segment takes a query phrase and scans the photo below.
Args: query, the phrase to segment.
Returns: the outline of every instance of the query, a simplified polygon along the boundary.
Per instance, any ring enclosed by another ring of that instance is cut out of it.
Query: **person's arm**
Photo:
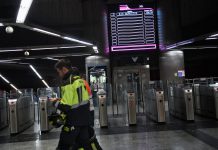
[[[65,113],[67,113],[71,108],[72,107],[66,104],[61,103],[61,101],[54,101],[53,104],[56,108]]]

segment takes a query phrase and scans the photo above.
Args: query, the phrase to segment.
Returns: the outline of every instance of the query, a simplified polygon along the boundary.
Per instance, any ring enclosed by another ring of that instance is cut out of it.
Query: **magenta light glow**
[[[135,45],[121,46],[113,46],[111,47],[111,51],[135,51],[138,50],[136,51],[141,50],[149,50],[156,49],[157,48],[156,44],[147,44],[143,45]]]
[[[120,11],[125,11],[138,10],[154,10],[151,8],[129,8],[128,5],[120,5],[119,8]]]

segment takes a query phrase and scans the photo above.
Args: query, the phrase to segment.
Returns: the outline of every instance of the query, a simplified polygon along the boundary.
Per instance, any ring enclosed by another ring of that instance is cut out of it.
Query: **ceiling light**
[[[22,92],[16,88],[13,84],[10,84],[11,88],[12,87],[21,94],[22,94]]]
[[[212,37],[208,37],[210,38],[206,38],[206,40],[216,40],[218,38]]]
[[[93,45],[93,44],[79,40],[69,37],[62,37],[63,39],[75,42],[83,44],[90,46]]]
[[[171,46],[166,46],[168,47],[165,49],[169,50],[167,49],[172,49],[178,47],[175,45]]]
[[[51,60],[59,61],[59,59],[57,59],[50,57],[45,58]]]
[[[166,47],[167,50],[175,48],[179,46],[181,46],[189,44],[195,42],[193,41],[195,40],[191,39],[189,40],[188,40],[180,42],[170,45]]]
[[[98,50],[98,47],[97,46],[93,46],[93,50]]]
[[[19,51],[23,51],[23,49],[16,49],[12,50],[0,50],[0,54],[2,52],[10,52]]]
[[[43,80],[42,81],[47,88],[50,88],[47,83]]]
[[[9,85],[11,86],[16,90],[18,91],[18,89],[12,84]]]
[[[0,26],[4,26],[4,24],[2,23],[0,23]]]
[[[72,46],[66,47],[68,46],[64,46],[62,47],[58,47],[62,49],[73,48],[85,47],[87,46]]]
[[[48,31],[41,29],[37,28],[33,28],[33,30],[38,32],[50,35],[58,37],[61,37],[61,35]]]
[[[5,77],[0,74],[0,76],[6,83],[10,83]]]
[[[10,84],[10,83],[4,76],[0,74],[0,77],[7,83],[17,91],[21,94],[22,92],[16,88],[13,84]]]
[[[9,60],[0,60],[0,62],[8,62],[13,61],[20,60],[22,59],[11,59]]]
[[[54,49],[58,49],[58,47],[47,47],[43,48],[34,48],[30,50],[43,50]]]
[[[30,67],[41,80],[42,80],[42,77],[41,76],[32,65],[29,65]]]
[[[90,54],[82,54],[78,55],[70,55],[73,56],[83,56],[92,55]]]
[[[181,48],[184,49],[198,49],[200,48],[196,48],[192,47],[194,48],[190,47],[191,48],[185,47],[187,48]]]
[[[40,80],[41,78],[41,80],[44,84],[45,86],[49,88],[48,84],[44,81],[46,80],[43,80],[41,76],[37,71],[32,65],[29,65],[30,67],[35,73],[39,78]]]
[[[218,36],[218,34],[214,34],[209,37],[214,37]]]
[[[34,0],[22,0],[20,4],[20,6],[17,17],[16,22],[17,23],[24,23],[30,8],[33,1]]]
[[[198,49],[214,49],[218,48],[218,47],[202,47],[200,48]]]
[[[93,46],[93,49],[95,53],[99,53],[98,48],[97,46]]]

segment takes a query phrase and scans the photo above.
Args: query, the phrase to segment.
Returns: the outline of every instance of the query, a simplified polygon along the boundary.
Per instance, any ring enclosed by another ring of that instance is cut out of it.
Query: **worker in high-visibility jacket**
[[[81,75],[82,79],[84,80],[85,86],[89,94],[90,98],[90,122],[91,126],[90,124],[89,131],[90,143],[93,150],[102,150],[102,149],[96,137],[94,127],[94,107],[93,102],[91,89],[88,83],[85,79],[85,75]]]
[[[92,149],[89,142],[89,136],[90,116],[90,110],[89,98],[89,94],[85,86],[84,81],[80,78],[78,69],[74,68],[72,68],[71,63],[69,60],[63,59],[56,63],[55,67],[60,77],[62,78],[63,82],[61,86],[61,99],[51,99],[51,101],[53,101],[54,106],[66,115],[65,122],[60,135],[60,138],[57,150],[78,150],[79,147],[82,146],[84,150],[92,150]]]

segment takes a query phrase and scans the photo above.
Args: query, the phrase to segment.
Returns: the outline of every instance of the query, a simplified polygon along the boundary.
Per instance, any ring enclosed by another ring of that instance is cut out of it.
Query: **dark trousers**
[[[98,150],[102,150],[102,149],[96,137],[95,133],[94,128],[90,126],[88,131],[89,131],[90,144],[94,144],[96,149]]]
[[[89,127],[87,126],[80,127],[76,126],[75,129],[69,132],[67,132],[63,130],[62,131],[60,135],[60,138],[59,143],[57,149],[58,150],[77,150],[79,149],[81,145],[84,149],[85,150],[92,150],[92,149],[89,142]]]

